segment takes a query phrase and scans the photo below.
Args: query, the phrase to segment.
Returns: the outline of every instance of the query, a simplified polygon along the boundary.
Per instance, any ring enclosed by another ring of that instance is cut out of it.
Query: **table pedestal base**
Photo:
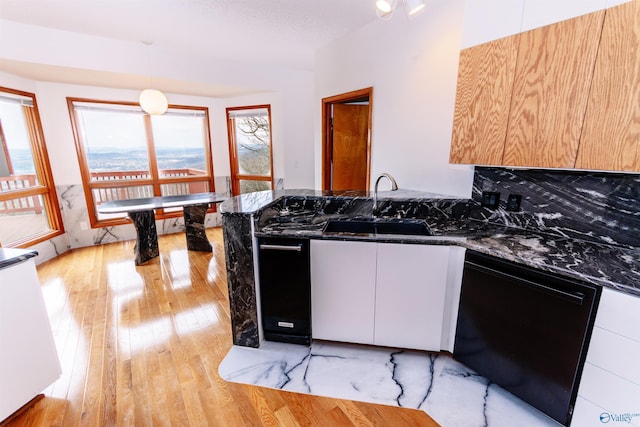
[[[132,220],[137,233],[135,249],[135,264],[140,265],[159,255],[157,232],[155,221],[154,210],[149,210],[147,211],[136,211],[128,212],[129,216]]]
[[[159,255],[158,239],[154,211],[152,210],[134,211],[127,213],[133,222],[137,235],[135,249],[135,264],[140,265]],[[212,246],[206,235],[204,223],[209,204],[192,205],[184,206],[183,213],[187,246],[187,250],[208,252],[212,252]]]
[[[204,221],[209,205],[207,204],[200,204],[198,205],[192,205],[184,206],[183,213],[187,246],[188,250],[208,252],[212,252],[212,247],[206,235]]]

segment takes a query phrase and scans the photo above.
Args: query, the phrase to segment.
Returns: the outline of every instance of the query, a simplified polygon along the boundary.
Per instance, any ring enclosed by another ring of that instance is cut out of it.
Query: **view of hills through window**
[[[123,104],[67,98],[75,131],[77,152],[80,162],[83,182],[89,205],[95,207],[89,213],[92,226],[116,224],[123,217],[98,213],[97,207],[103,202],[156,196],[171,196],[214,191],[211,151],[208,123],[208,111],[205,107],[185,106],[173,106],[163,115],[151,116],[142,112],[139,106],[132,103]],[[181,209],[165,209],[159,216],[175,214]]]
[[[94,148],[87,154],[87,158],[90,170],[98,172],[111,171],[148,170],[148,153],[146,150],[134,149],[128,149],[125,147],[105,147],[103,148]],[[160,169],[178,169],[189,168],[201,170],[206,170],[206,163],[203,157],[203,152],[202,148],[181,148],[164,148],[156,150],[156,156]]]
[[[144,130],[143,115],[130,111],[110,111],[104,110],[78,110],[84,132],[83,138],[89,169],[93,172],[124,171],[149,171],[149,145]],[[151,117],[153,144],[153,149],[159,170],[182,169],[207,170],[203,132],[203,118],[180,114],[170,113],[162,116]]]

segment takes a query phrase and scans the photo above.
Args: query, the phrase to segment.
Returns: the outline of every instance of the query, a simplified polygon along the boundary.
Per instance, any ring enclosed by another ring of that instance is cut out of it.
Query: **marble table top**
[[[0,269],[22,262],[30,258],[36,257],[39,253],[33,250],[13,248],[0,248]]]
[[[145,211],[155,209],[175,207],[180,207],[190,205],[216,203],[224,202],[227,198],[214,193],[195,193],[184,195],[166,196],[110,201],[101,204],[98,208],[98,212],[105,214],[128,212]]]

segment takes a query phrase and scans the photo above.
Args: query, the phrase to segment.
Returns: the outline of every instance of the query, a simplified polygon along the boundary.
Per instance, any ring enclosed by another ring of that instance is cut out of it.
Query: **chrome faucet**
[[[375,183],[374,189],[373,206],[373,216],[377,216],[378,212],[378,208],[377,204],[378,200],[378,187],[379,183],[382,178],[386,178],[390,181],[391,185],[391,191],[395,191],[399,189],[394,178],[390,174],[386,173],[382,173],[377,179]]]

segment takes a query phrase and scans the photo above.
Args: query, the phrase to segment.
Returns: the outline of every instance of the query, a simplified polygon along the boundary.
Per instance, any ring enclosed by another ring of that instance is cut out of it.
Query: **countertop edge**
[[[0,269],[2,269],[22,262],[35,257],[38,255],[38,252],[34,250],[21,249],[11,248],[0,248]]]
[[[616,281],[577,272],[569,269],[543,262],[533,257],[518,256],[517,252],[505,249],[508,245],[501,245],[499,250],[492,245],[482,241],[488,236],[416,236],[394,235],[374,235],[339,233],[324,234],[318,231],[298,231],[286,232],[256,231],[254,235],[258,237],[297,238],[320,240],[349,241],[408,244],[457,246],[516,263],[566,277],[580,280],[640,298],[640,289]],[[491,242],[513,238],[512,236],[502,237],[490,236]]]

